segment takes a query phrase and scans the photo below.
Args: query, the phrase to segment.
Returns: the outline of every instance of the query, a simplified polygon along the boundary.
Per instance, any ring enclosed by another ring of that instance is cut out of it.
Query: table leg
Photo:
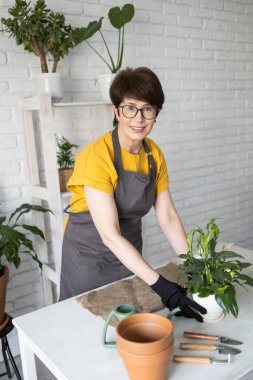
[[[37,375],[34,352],[32,350],[26,337],[22,332],[18,330],[19,343],[20,349],[21,358],[23,373],[23,379],[26,380],[37,380]]]

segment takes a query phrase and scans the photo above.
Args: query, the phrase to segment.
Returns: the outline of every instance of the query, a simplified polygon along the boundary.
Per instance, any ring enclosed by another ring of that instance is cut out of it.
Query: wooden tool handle
[[[185,338],[196,339],[212,340],[217,341],[219,340],[219,337],[215,335],[211,335],[207,334],[196,333],[185,331],[183,335]]]
[[[180,345],[180,349],[183,350],[204,350],[211,351],[216,349],[216,346],[212,344],[199,344],[185,343],[181,343]]]
[[[188,356],[174,355],[173,357],[173,361],[177,363],[198,363],[207,364],[211,364],[212,362],[211,358],[208,357]]]

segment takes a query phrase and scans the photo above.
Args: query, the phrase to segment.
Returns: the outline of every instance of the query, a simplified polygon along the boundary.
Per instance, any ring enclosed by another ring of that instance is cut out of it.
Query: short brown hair
[[[161,110],[164,102],[164,95],[162,87],[160,82],[157,76],[153,71],[146,67],[141,67],[134,69],[127,67],[126,69],[118,72],[112,83],[110,87],[110,97],[113,104],[116,108],[119,106],[125,96],[126,97],[133,98],[137,100],[147,101],[151,105],[155,106]],[[114,125],[118,124],[115,117],[113,124]]]

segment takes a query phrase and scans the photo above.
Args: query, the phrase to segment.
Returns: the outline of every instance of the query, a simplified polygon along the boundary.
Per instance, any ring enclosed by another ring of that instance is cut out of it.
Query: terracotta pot
[[[219,305],[215,299],[215,295],[210,295],[207,297],[200,297],[196,294],[192,294],[193,298],[195,302],[196,302],[202,306],[207,309],[207,314],[203,315],[205,323],[206,322],[213,322],[221,320],[224,316],[224,314],[223,310]]]
[[[0,278],[0,327],[4,322],[6,318],[5,309],[6,295],[7,285],[9,281],[9,270],[7,266],[3,266],[3,269],[4,273]]]
[[[59,169],[58,172],[59,176],[60,192],[64,192],[68,191],[67,189],[67,185],[68,181],[70,178],[72,174],[74,169],[73,168],[71,169]]]
[[[124,362],[131,380],[167,380],[168,372],[169,360],[173,352],[173,345],[174,341],[173,336],[173,326],[170,320],[160,315],[148,313],[141,313],[127,317],[118,324],[116,332],[117,334],[117,349]]]

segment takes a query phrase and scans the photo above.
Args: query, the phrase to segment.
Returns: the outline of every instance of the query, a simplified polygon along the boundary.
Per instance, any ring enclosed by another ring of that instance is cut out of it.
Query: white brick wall
[[[170,188],[177,208],[187,231],[196,223],[203,225],[212,217],[219,218],[223,240],[232,241],[243,247],[253,248],[253,203],[252,199],[253,181],[253,63],[253,0],[153,0],[139,1],[135,0],[136,14],[134,21],[126,27],[126,44],[124,65],[135,66],[144,65],[154,69],[161,79],[166,95],[166,104],[151,135],[163,150],[167,160],[171,183]],[[9,212],[26,198],[25,154],[21,140],[22,128],[18,99],[35,93],[34,75],[39,72],[39,61],[34,57],[15,45],[14,41],[0,34],[0,192],[1,212]],[[98,100],[100,96],[95,81],[96,76],[107,71],[106,65],[84,44],[75,49],[59,65],[59,71],[64,75],[65,101]],[[42,306],[39,277],[34,265],[28,260],[17,273],[13,268],[9,287],[7,309],[14,317]],[[82,26],[106,13],[115,3],[111,0],[97,0],[81,1],[69,0],[59,1],[47,0],[48,6],[65,14],[68,21],[74,26]],[[65,116],[56,112],[57,130],[69,135],[77,142],[87,142],[101,133],[96,117],[96,109],[81,111],[81,115],[73,120],[65,110]],[[146,254],[151,263],[156,263],[158,251],[163,258],[173,256],[169,246],[156,224],[154,213],[150,212],[145,221],[145,244]],[[105,20],[105,34],[112,42],[112,48],[116,48],[116,35]],[[1,1],[1,15],[7,15],[7,9],[14,3],[10,0]],[[97,34],[93,39],[98,50],[103,47]],[[124,1],[120,0],[116,4],[123,5]]]

